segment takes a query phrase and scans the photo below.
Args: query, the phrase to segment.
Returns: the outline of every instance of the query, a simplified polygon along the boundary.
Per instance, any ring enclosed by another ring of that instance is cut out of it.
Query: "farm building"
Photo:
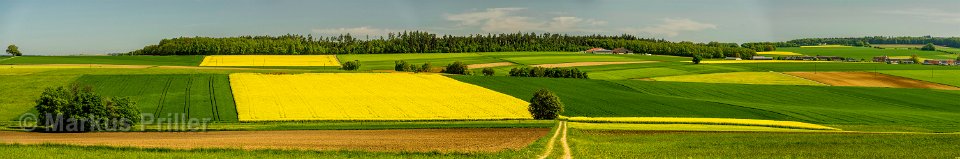
[[[585,51],[585,52],[589,53],[600,54],[613,54],[613,52],[612,50],[608,50],[603,48],[593,48]]]
[[[812,56],[787,56],[782,58],[785,60],[800,60],[811,61],[816,60],[816,58]]]
[[[614,54],[633,54],[633,51],[631,50],[620,47],[620,48],[613,49],[612,52]]]
[[[773,58],[772,57],[760,56],[754,56],[750,59],[755,60],[773,60]]]
[[[924,60],[923,64],[926,65],[957,65],[957,61],[956,60],[944,59],[927,59],[929,60]]]
[[[725,60],[743,60],[741,58],[737,57],[726,57]]]
[[[838,56],[817,56],[816,58],[819,60],[836,61],[841,61],[844,59]]]

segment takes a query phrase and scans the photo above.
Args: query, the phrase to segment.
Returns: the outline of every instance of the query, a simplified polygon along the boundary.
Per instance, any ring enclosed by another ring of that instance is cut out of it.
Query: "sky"
[[[315,36],[330,36],[348,33],[363,38],[375,38],[391,32],[418,30],[444,35],[484,34],[488,33],[545,32],[579,35],[595,34],[614,35],[624,34],[675,41],[708,42],[712,41],[731,42],[784,41],[799,38],[824,37],[896,36],[930,36],[953,37],[960,35],[960,0],[703,0],[425,0],[167,0],[0,0],[0,45],[16,44],[27,55],[59,55],[115,53],[132,51],[168,38],[201,36],[222,37],[251,35],[311,34]]]

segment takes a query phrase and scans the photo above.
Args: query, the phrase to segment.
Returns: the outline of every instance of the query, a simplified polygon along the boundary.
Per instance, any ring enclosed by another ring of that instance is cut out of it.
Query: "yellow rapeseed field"
[[[316,120],[471,120],[494,119],[532,119],[527,109],[528,103],[517,98],[478,86],[465,83],[437,74],[387,73],[317,73],[282,75],[247,73],[230,74],[230,79],[240,121]]]
[[[335,55],[212,55],[205,57],[200,66],[341,66]]]
[[[814,124],[800,122],[790,121],[761,120],[755,119],[742,119],[720,118],[688,118],[666,117],[571,117],[566,120],[573,122],[602,123],[624,123],[647,124],[695,124],[718,125],[729,125],[752,126],[774,127],[781,128],[793,128],[819,130],[840,130],[835,128]]]
[[[759,55],[781,55],[794,56],[803,55],[801,54],[792,52],[778,51],[769,51],[767,52],[755,52]]]

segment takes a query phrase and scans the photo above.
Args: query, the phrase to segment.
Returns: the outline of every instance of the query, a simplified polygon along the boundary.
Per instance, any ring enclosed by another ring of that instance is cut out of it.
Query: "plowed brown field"
[[[94,145],[157,148],[188,149],[203,148],[275,149],[326,150],[402,151],[425,152],[437,151],[442,152],[492,152],[507,149],[521,149],[549,132],[550,128],[476,128],[474,129],[415,129],[393,130],[315,130],[293,131],[228,131],[206,132],[115,132],[93,133],[41,133],[0,131],[0,143],[9,143],[32,144],[48,143],[82,145]]]
[[[960,90],[960,88],[946,85],[912,79],[869,72],[790,72],[786,72],[786,74],[792,75],[803,78],[834,86],[851,86],[874,87],[908,88],[924,88],[950,90]]]

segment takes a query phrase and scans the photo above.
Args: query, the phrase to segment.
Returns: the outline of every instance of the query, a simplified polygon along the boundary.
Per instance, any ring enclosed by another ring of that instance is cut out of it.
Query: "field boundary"
[[[782,75],[783,75],[792,77],[808,81],[820,84],[824,86],[831,86],[831,85],[817,81],[793,75],[784,73],[782,72],[775,72]]]

